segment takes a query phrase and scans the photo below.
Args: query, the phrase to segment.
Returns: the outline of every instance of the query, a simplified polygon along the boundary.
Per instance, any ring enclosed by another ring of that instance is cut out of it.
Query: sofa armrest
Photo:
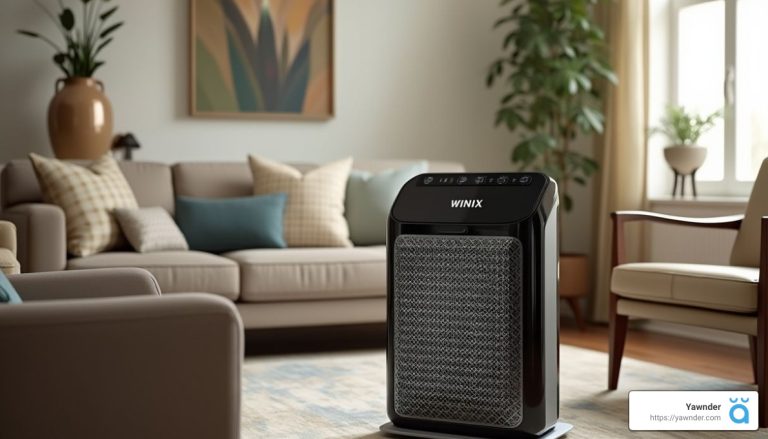
[[[17,249],[17,239],[16,235],[17,233],[16,226],[12,222],[4,221],[0,221],[0,248],[4,248],[9,250],[16,257]]]
[[[107,268],[103,269],[95,269],[23,274],[9,276],[10,281],[18,292],[24,302],[35,301],[97,298],[129,296],[156,296],[161,294],[160,288],[155,278],[146,270],[138,268]]]
[[[0,423],[4,437],[129,438],[239,438],[240,371],[243,352],[242,325],[236,310],[230,301],[208,294],[179,294],[165,297],[138,297],[39,302],[0,307],[0,355],[3,359],[0,379]]]
[[[65,218],[63,210],[56,205],[39,203],[15,205],[2,211],[0,218],[14,223],[17,229],[18,253],[18,259],[24,272],[56,271],[65,269],[67,252],[66,247],[66,239]]]

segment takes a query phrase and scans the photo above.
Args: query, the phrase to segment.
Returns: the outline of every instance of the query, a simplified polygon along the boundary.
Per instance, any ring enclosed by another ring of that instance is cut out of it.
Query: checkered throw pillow
[[[344,214],[344,203],[347,183],[352,165],[352,159],[350,158],[327,164],[305,173],[287,165],[250,155],[249,159],[254,181],[254,194],[259,195],[275,193],[287,193],[287,201],[284,213],[284,235],[288,247],[350,247],[349,230]]]
[[[115,208],[138,208],[137,202],[129,185],[114,159],[107,154],[86,167],[40,156],[36,154],[30,154],[30,158],[39,182],[45,201],[60,206],[64,212],[66,220],[67,248],[69,253],[75,256],[87,256],[111,249],[125,242],[112,212]]]

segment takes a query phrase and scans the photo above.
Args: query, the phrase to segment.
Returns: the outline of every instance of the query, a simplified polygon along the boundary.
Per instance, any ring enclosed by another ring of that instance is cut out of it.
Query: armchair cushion
[[[614,267],[610,289],[619,296],[639,300],[672,304],[740,313],[754,313],[757,309],[757,284],[760,272],[757,268],[695,264],[665,263],[630,263]]]

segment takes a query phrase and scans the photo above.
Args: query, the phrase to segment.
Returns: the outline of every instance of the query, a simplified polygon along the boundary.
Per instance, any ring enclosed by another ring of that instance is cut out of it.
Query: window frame
[[[724,129],[724,141],[723,180],[717,181],[697,181],[697,187],[699,195],[720,196],[748,196],[754,184],[754,180],[750,181],[741,181],[736,178],[736,153],[737,149],[736,122],[736,100],[738,83],[736,75],[737,45],[737,0],[723,0],[725,10],[725,43],[724,64],[725,68],[723,89],[724,99],[723,117]],[[707,3],[720,0],[672,0],[671,4],[670,25],[670,33],[672,44],[669,52],[670,80],[670,97],[669,102],[679,106],[679,55],[680,45],[678,28],[679,14],[683,8],[694,5]]]

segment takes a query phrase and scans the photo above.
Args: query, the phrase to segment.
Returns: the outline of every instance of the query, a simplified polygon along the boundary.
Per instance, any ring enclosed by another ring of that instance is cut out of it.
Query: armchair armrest
[[[628,222],[641,221],[648,221],[673,225],[738,230],[741,226],[744,216],[740,215],[704,218],[683,217],[644,211],[615,211],[611,215],[613,226],[612,267],[623,264],[624,262],[625,245],[624,236],[624,224]]]
[[[56,205],[39,203],[27,203],[13,206],[2,211],[0,218],[14,223],[18,232],[18,259],[24,272],[58,271],[66,269],[66,239],[65,218],[63,210]]]
[[[0,307],[0,355],[3,359],[0,381],[0,422],[4,437],[129,438],[166,438],[170,437],[235,439],[239,437],[240,371],[243,352],[242,325],[236,310],[230,301],[208,294],[179,294],[165,297],[138,297],[39,302]]]
[[[9,276],[10,281],[18,292],[24,302],[54,300],[100,298],[127,296],[156,296],[161,294],[160,288],[156,280],[148,271],[138,268],[108,268],[104,269],[96,269],[23,274]]]

